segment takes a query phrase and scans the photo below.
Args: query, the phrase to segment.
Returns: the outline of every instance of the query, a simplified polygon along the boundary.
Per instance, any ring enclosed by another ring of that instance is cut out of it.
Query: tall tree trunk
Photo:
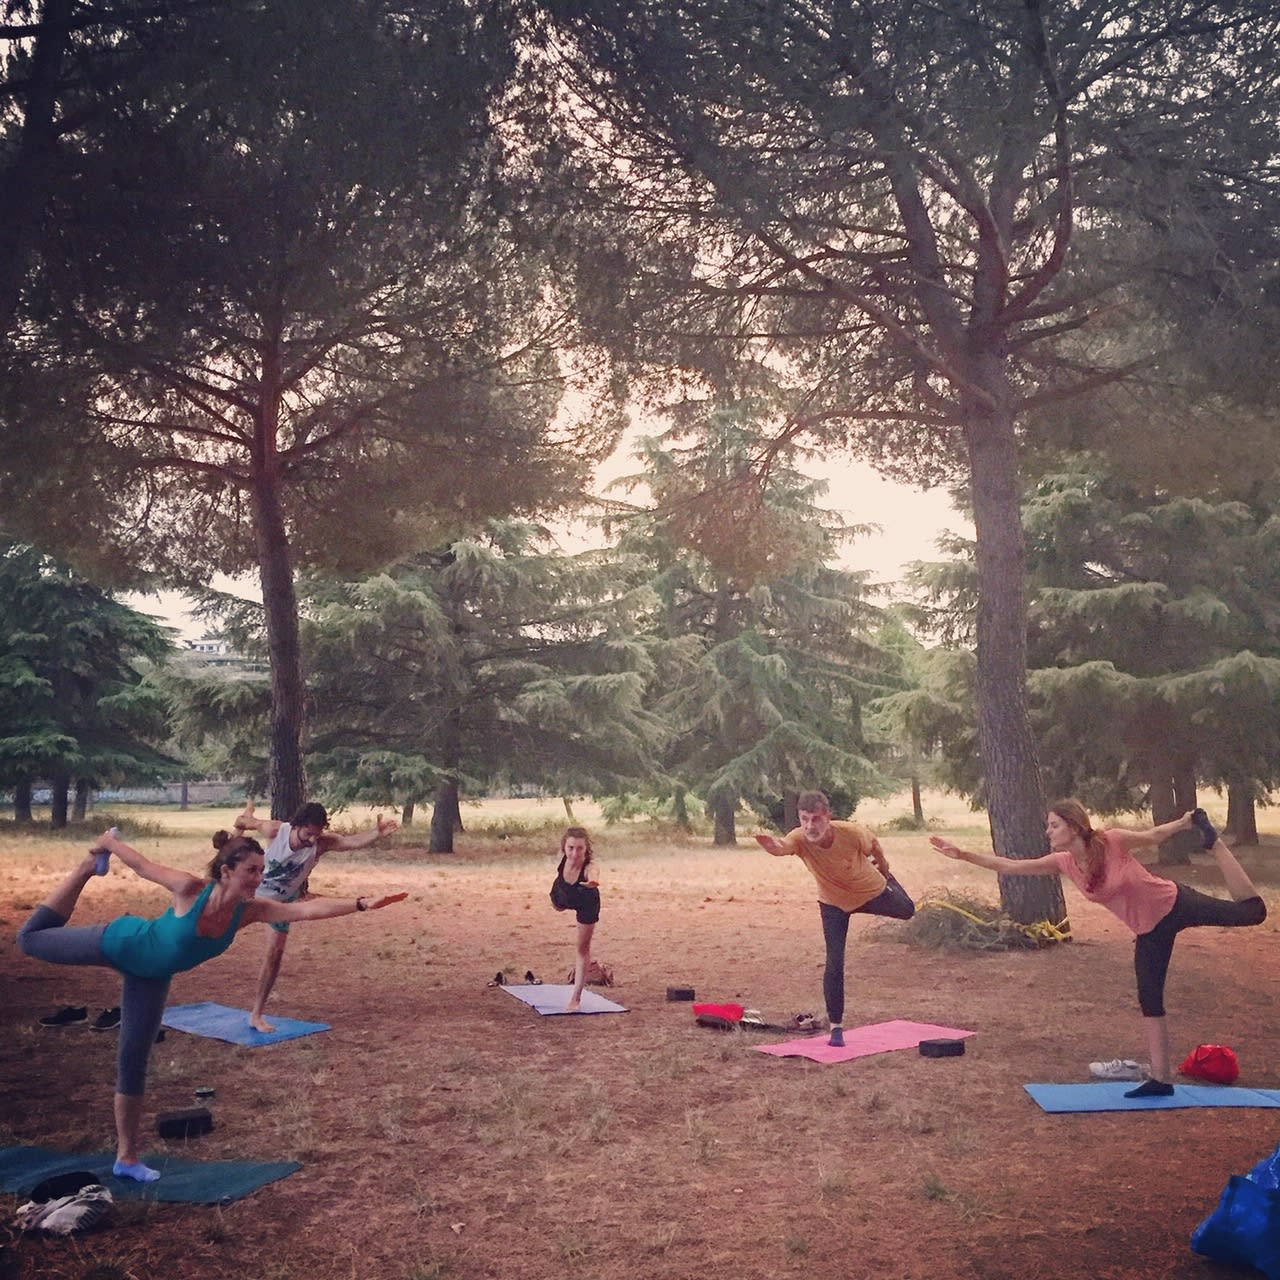
[[[1260,843],[1257,826],[1255,788],[1251,781],[1233,781],[1228,784],[1228,810],[1224,833],[1230,833],[1234,844],[1238,846],[1256,846]]]
[[[717,846],[736,846],[736,798],[729,794],[717,793],[710,802],[714,823],[714,832],[713,843]]]
[[[10,332],[26,277],[28,260],[40,218],[47,204],[58,151],[57,94],[69,37],[69,25],[74,7],[73,0],[45,0],[39,9],[39,27],[30,47],[30,57],[24,69],[26,88],[21,97],[21,120],[11,158],[0,173],[0,335]]]
[[[692,833],[692,824],[687,805],[687,794],[684,788],[679,787],[674,791],[673,802],[673,814],[676,825],[682,832]]]
[[[566,816],[567,821],[570,825],[574,825],[576,821],[573,809],[572,800],[567,794],[561,797]]]
[[[280,466],[277,451],[279,404],[279,377],[278,354],[273,347],[264,358],[258,432],[254,449],[255,474],[252,492],[255,530],[271,676],[270,760],[269,779],[272,818],[286,820],[304,803],[306,790],[302,746],[305,718],[305,687],[302,671],[296,596],[289,538],[282,502]]]
[[[1161,742],[1153,746],[1151,751],[1152,777],[1150,792],[1153,823],[1157,825],[1174,820],[1189,809],[1196,807],[1196,801],[1193,776],[1189,779],[1185,762],[1166,748],[1168,737],[1162,736]],[[1158,849],[1157,864],[1164,866],[1189,865],[1191,852],[1202,847],[1198,832],[1189,831],[1179,833],[1163,842]]]
[[[793,789],[786,789],[783,795],[783,832],[789,832],[799,826],[798,807],[799,792]]]
[[[435,796],[430,828],[429,853],[454,853],[454,833],[460,826],[459,797],[459,785],[457,777],[451,774],[445,774],[440,778]]]
[[[402,807],[400,823],[401,826],[407,828],[411,826],[413,822],[415,811],[415,801],[411,799],[406,801]]]
[[[86,780],[77,778],[74,790],[74,799],[72,811],[72,820],[77,823],[85,821],[88,811],[89,801],[91,793],[91,784]]]
[[[189,809],[189,781],[183,778],[180,783],[180,811],[185,812]]]
[[[917,828],[923,828],[925,824],[920,781],[918,775],[913,772],[910,780],[912,801],[913,819]]]
[[[70,786],[69,771],[62,765],[55,767],[50,784],[51,828],[58,830],[65,829],[68,821],[68,805]]]
[[[33,785],[30,778],[23,778],[16,783],[14,789],[14,817],[16,823],[33,823],[32,798]]]
[[[1035,740],[1031,732],[1026,693],[1026,640],[1027,614],[1019,481],[1013,420],[993,392],[996,403],[975,408],[966,433],[972,484],[978,599],[976,629],[977,717],[984,780],[994,848],[1005,857],[1030,858],[1044,854],[1044,801]],[[1002,908],[1015,920],[1026,924],[1046,919],[1057,923],[1066,919],[1065,901],[1059,877],[1000,877]],[[982,380],[993,389],[1002,386],[1003,374],[996,371]]]

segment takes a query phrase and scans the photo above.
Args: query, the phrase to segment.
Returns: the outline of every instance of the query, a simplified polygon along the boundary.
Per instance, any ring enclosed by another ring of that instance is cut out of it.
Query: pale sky
[[[880,524],[882,531],[848,543],[840,562],[849,569],[870,571],[874,581],[887,584],[900,580],[905,565],[913,561],[937,559],[936,540],[944,531],[972,534],[972,525],[952,507],[945,489],[926,491],[886,480],[868,464],[838,456],[810,469],[828,482],[828,492],[821,505],[840,512],[848,522]],[[177,628],[182,641],[198,639],[206,627],[189,616],[186,599],[175,591],[153,596],[128,595],[124,602]],[[600,470],[601,484],[634,468],[634,461],[615,457]],[[225,578],[214,583],[220,590],[237,591],[256,599],[261,597],[252,578],[237,583]],[[571,535],[564,541],[571,544],[577,540]]]

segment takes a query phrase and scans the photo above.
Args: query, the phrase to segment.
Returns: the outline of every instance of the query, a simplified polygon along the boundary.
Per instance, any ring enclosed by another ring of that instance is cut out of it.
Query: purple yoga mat
[[[922,1040],[938,1038],[959,1039],[976,1034],[971,1030],[953,1028],[899,1019],[855,1028],[846,1028],[844,1032],[845,1046],[830,1047],[825,1033],[771,1045],[755,1046],[759,1052],[781,1057],[800,1056],[822,1063],[838,1063],[864,1056],[917,1047]]]

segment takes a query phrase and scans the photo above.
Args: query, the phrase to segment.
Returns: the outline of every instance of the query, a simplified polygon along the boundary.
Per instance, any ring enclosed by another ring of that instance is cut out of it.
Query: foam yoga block
[[[939,1058],[963,1056],[965,1052],[964,1041],[959,1039],[937,1038],[921,1040],[919,1044],[919,1055],[931,1058]]]
[[[201,1107],[158,1113],[155,1126],[160,1137],[173,1139],[180,1138],[184,1139],[199,1136],[210,1132],[213,1127],[213,1118],[208,1109]]]

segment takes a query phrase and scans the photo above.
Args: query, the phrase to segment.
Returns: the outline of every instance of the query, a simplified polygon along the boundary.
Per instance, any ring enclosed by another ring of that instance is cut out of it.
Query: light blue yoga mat
[[[625,1007],[610,1000],[589,989],[583,991],[579,1009],[567,1014],[564,1007],[570,998],[573,988],[572,984],[544,984],[533,985],[523,984],[502,986],[502,990],[531,1007],[542,1016],[563,1015],[572,1017],[580,1014],[619,1013],[628,1011]]]
[[[288,1176],[302,1168],[298,1162],[196,1161],[158,1152],[144,1153],[142,1162],[162,1172],[160,1180],[145,1184],[111,1175],[115,1155],[106,1152],[69,1154],[39,1147],[21,1146],[0,1149],[0,1191],[24,1195],[42,1180],[57,1174],[81,1170],[97,1175],[117,1200],[144,1200],[174,1203],[225,1204],[238,1200],[264,1185]]]
[[[1124,1092],[1137,1086],[1135,1082],[1099,1082],[1078,1084],[1028,1084],[1023,1087],[1043,1110],[1049,1113],[1160,1110],[1202,1107],[1255,1108],[1280,1108],[1280,1090],[1208,1085],[1174,1084],[1174,1094],[1166,1097],[1126,1098]]]
[[[168,1007],[165,1011],[162,1025],[172,1029],[250,1047],[264,1046],[329,1030],[329,1025],[270,1015],[269,1019],[277,1029],[270,1033],[259,1032],[249,1025],[249,1011],[227,1007],[212,1001]]]

